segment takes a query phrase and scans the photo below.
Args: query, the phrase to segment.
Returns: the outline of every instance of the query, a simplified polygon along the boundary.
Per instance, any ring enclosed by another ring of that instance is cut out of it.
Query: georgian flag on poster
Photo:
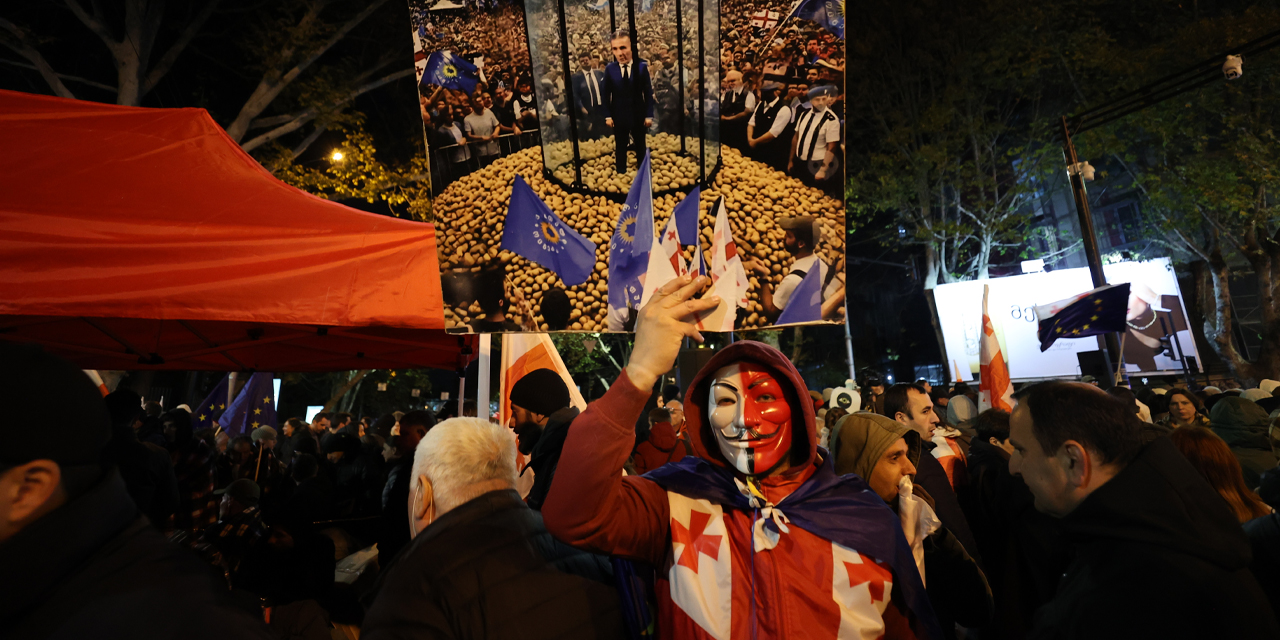
[[[1012,411],[1012,386],[1006,361],[1000,347],[988,309],[989,284],[984,286],[982,325],[982,334],[980,338],[980,368],[979,407],[980,411],[990,408]]]
[[[647,270],[644,279],[644,287],[640,307],[643,308],[649,301],[656,290],[671,280],[687,274],[688,270],[681,253],[681,246],[676,217],[672,216],[664,227],[654,250],[650,251]]]
[[[780,17],[778,12],[774,11],[761,10],[753,14],[750,23],[752,27],[759,29],[771,29],[777,26]]]
[[[716,200],[714,207],[716,214],[712,240],[712,250],[710,264],[710,274],[714,283],[715,294],[720,296],[722,303],[717,308],[702,316],[698,324],[699,330],[720,331],[733,331],[737,308],[749,308],[750,302],[748,296],[750,283],[733,238],[723,197]]]

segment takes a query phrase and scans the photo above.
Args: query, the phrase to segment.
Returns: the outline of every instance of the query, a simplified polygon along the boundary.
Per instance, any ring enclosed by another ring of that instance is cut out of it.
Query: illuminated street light
[[[334,162],[340,162],[344,160],[345,156],[341,151],[335,150],[331,155],[331,160]]]

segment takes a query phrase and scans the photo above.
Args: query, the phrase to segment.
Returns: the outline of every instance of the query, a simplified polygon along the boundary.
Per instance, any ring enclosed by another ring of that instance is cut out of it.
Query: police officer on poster
[[[761,89],[761,99],[750,118],[747,128],[747,141],[750,148],[750,156],[758,161],[768,164],[779,170],[783,168],[783,160],[787,152],[783,135],[792,120],[792,113],[787,101],[782,94],[782,84],[772,81],[765,81]]]
[[[840,140],[840,127],[839,118],[829,107],[837,94],[837,90],[833,85],[814,87],[807,94],[812,108],[803,112],[797,120],[786,171],[807,184],[826,190],[840,185],[834,179],[839,172],[838,147]]]
[[[646,148],[645,131],[653,122],[655,103],[654,94],[647,64],[641,60],[634,59],[629,31],[622,29],[610,35],[610,48],[615,60],[607,65],[603,86],[605,98],[602,106],[605,117],[605,124],[613,129],[615,139],[616,171],[620,174],[626,173],[628,148],[633,146],[638,163],[642,160]]]

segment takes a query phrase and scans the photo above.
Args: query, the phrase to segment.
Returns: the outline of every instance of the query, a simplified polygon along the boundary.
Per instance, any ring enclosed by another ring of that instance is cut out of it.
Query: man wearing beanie
[[[579,412],[570,405],[570,394],[563,380],[555,370],[543,368],[528,373],[513,385],[509,399],[512,409],[511,427],[518,436],[519,451],[531,458],[522,473],[534,473],[534,483],[525,501],[532,509],[540,510],[550,488],[570,425]]]
[[[121,639],[130,638],[272,638],[262,621],[231,605],[228,593],[196,556],[166,541],[139,512],[116,468],[103,463],[104,450],[111,437],[111,421],[102,396],[81,370],[30,345],[0,344],[0,399],[19,413],[0,424],[0,434],[7,446],[0,449],[0,581],[9,588],[0,603],[0,635],[8,639],[69,638]],[[56,413],[41,411],[46,406],[58,406]]]

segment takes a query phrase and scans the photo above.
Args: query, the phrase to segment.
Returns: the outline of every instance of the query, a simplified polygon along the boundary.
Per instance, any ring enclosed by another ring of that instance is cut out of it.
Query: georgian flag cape
[[[753,573],[755,558],[739,558],[734,549],[753,549],[755,554],[790,551],[815,558],[814,570],[828,572],[825,580],[790,587],[813,591],[816,601],[824,591],[831,604],[825,608],[830,620],[814,615],[810,637],[877,638],[886,632],[881,617],[888,604],[895,581],[912,613],[911,628],[917,638],[943,638],[898,517],[857,475],[836,476],[830,454],[819,448],[822,461],[813,476],[774,506],[727,471],[693,455],[643,475],[667,491],[671,515],[672,565],[657,585],[659,604],[680,610],[675,624],[691,621],[697,626],[692,637],[725,640],[739,636],[735,629],[755,638],[752,628],[761,618],[785,615],[781,610],[758,610],[753,599],[734,598],[734,590],[755,588],[753,576],[739,576],[736,567],[745,564]],[[733,540],[733,511],[749,514],[753,521],[749,541]],[[691,637],[677,626],[676,637]],[[838,627],[827,624],[838,619]]]

